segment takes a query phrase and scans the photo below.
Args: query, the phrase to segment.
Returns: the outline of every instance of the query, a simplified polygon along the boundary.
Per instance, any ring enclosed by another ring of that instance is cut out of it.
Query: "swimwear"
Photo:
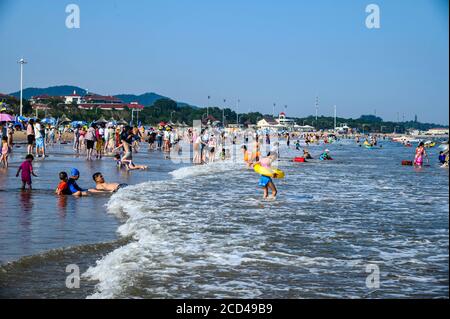
[[[91,140],[86,140],[86,145],[87,149],[93,149],[94,147],[95,141]]]
[[[414,165],[418,166],[422,166],[423,164],[423,155],[424,151],[422,147],[421,149],[420,147],[416,149],[416,153],[414,161]]]
[[[44,139],[43,137],[40,137],[36,138],[36,147],[39,148],[43,148],[44,146]]]
[[[112,192],[117,192],[119,189],[124,188],[128,186],[128,184],[122,183],[123,184],[119,184],[115,190]]]
[[[272,179],[270,177],[261,175],[259,182],[258,186],[259,185],[261,187],[267,187],[267,186],[271,181],[272,183]]]
[[[27,161],[25,161],[20,165],[21,171],[21,178],[22,182],[26,183],[26,184],[30,185],[32,184],[31,177],[32,166],[31,162]]]
[[[86,191],[79,187],[75,180],[69,178],[68,183],[69,190],[71,194],[79,192],[81,192]]]
[[[58,192],[59,190],[59,194],[64,195],[71,195],[72,193],[69,188],[68,182],[62,181],[58,184],[57,189]]]
[[[33,135],[27,135],[27,144],[29,145],[33,145],[35,140],[35,136]]]

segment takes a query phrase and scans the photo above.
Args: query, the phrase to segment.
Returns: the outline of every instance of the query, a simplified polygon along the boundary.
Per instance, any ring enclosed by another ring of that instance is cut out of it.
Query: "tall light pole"
[[[23,95],[23,65],[28,63],[22,58],[17,62],[20,64],[20,116],[24,115],[23,114],[23,101],[22,103]]]
[[[172,119],[173,117],[172,118],[173,114],[174,113],[177,111],[173,110],[172,112],[171,110],[170,117],[170,122],[173,123]]]
[[[275,118],[275,111],[276,103],[273,103],[273,112],[272,117]]]
[[[316,112],[315,119],[317,123],[318,115],[319,101],[319,97],[317,96],[316,95],[315,106],[315,110]]]
[[[236,124],[239,125],[239,115],[238,111],[239,109],[240,99],[237,100],[236,115],[237,116],[236,121],[237,121]]]
[[[224,104],[223,113],[223,121],[222,122],[225,129],[225,111],[226,99],[223,99]]]
[[[334,105],[334,131],[336,128],[336,123],[337,109],[336,105]]]
[[[207,113],[207,118],[209,116],[209,112],[210,98],[211,98],[208,94],[207,112],[206,115]]]

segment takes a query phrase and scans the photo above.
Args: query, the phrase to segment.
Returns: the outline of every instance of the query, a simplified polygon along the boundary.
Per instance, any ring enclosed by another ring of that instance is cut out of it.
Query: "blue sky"
[[[186,1],[178,0],[76,0],[66,1],[44,0],[0,0],[0,92],[7,93],[19,90],[19,68],[16,62],[22,56],[30,62],[25,67],[25,87],[45,87],[53,85],[72,84],[103,94],[154,92],[197,105],[205,105],[209,94],[213,105],[223,106],[223,99],[227,98],[227,106],[235,109],[239,98],[241,112],[256,111],[272,114],[272,103],[277,103],[277,111],[283,111],[286,104],[288,116],[303,116],[314,114],[314,101],[317,94],[320,98],[319,114],[333,115],[333,105],[337,104],[338,116],[351,117],[375,113],[387,120],[396,120],[399,112],[400,119],[411,120],[416,113],[420,121],[448,124],[449,100],[448,1],[441,0],[387,1],[336,0],[300,1],[229,0],[225,1],[197,0]],[[379,4],[381,12],[381,29],[367,29],[365,7],[371,3]],[[66,4],[79,4],[81,16],[81,29],[66,29]]]

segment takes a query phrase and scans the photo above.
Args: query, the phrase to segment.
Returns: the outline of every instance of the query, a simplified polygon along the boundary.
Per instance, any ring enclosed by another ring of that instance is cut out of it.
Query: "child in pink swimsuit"
[[[16,177],[18,177],[21,171],[22,189],[23,191],[28,183],[30,191],[32,188],[31,174],[32,175],[36,177],[38,176],[34,173],[32,165],[32,160],[33,162],[34,158],[31,154],[28,154],[25,158],[25,160],[20,166],[16,174]]]
[[[5,166],[3,167],[8,168],[8,159],[10,151],[10,148],[8,142],[8,137],[4,136],[2,139],[1,158],[1,163]]]

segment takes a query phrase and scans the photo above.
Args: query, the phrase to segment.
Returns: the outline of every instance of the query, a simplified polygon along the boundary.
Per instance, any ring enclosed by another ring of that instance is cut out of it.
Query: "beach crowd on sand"
[[[77,124],[70,128],[70,134],[68,134],[68,126],[58,127],[43,124],[39,119],[30,119],[23,128],[26,139],[26,159],[18,168],[16,176],[21,176],[22,188],[32,188],[32,177],[38,177],[32,166],[35,157],[45,160],[54,144],[71,144],[75,157],[85,156],[86,161],[101,160],[105,157],[112,160],[118,168],[128,171],[147,170],[148,166],[136,164],[133,160],[133,154],[142,151],[142,145],[146,142],[148,151],[161,151],[167,159],[171,159],[171,154],[181,155],[183,151],[181,142],[189,146],[190,162],[196,166],[230,159],[236,155],[237,150],[241,151],[248,168],[255,168],[259,165],[267,173],[260,173],[259,185],[264,191],[264,198],[268,198],[269,189],[274,199],[278,193],[272,178],[280,178],[280,173],[273,171],[272,164],[280,158],[280,145],[279,141],[283,140],[287,147],[299,151],[300,155],[292,159],[297,162],[304,162],[313,158],[308,149],[310,145],[330,144],[341,138],[354,138],[356,144],[362,147],[371,148],[382,147],[378,141],[390,138],[382,134],[344,136],[326,132],[291,132],[277,133],[264,130],[246,129],[225,129],[218,127],[196,127],[192,128],[178,127],[162,122],[155,127],[133,126],[108,122],[95,122],[89,125]],[[128,185],[121,183],[107,183],[100,171],[92,176],[96,188],[88,189],[79,186],[77,182],[81,172],[76,168],[72,168],[70,172],[59,172],[60,181],[56,189],[58,195],[84,196],[97,193],[112,193]],[[1,141],[1,165],[7,169],[9,154],[13,151],[16,129],[10,124],[3,123],[0,127]],[[427,144],[420,142],[416,149],[413,161],[407,161],[406,165],[423,166],[425,158],[428,164]],[[447,141],[446,147],[439,155],[439,160],[443,167],[448,167],[449,154]],[[333,160],[327,148],[316,158],[320,160]],[[406,147],[411,145],[403,143]]]

